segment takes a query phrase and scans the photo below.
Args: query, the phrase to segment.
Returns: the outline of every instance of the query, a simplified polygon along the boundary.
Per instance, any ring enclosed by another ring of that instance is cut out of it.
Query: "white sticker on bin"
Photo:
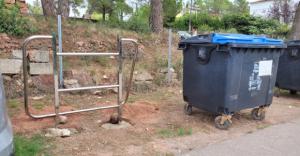
[[[264,61],[260,61],[259,64],[259,72],[258,76],[271,76],[272,74],[272,70],[273,60],[266,60]]]

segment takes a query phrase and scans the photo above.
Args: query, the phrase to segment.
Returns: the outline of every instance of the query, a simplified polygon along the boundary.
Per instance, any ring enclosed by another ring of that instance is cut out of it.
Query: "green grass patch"
[[[7,102],[8,108],[18,108],[19,105],[20,107],[20,102],[16,99],[9,99]]]
[[[44,108],[45,104],[41,102],[36,102],[32,104],[33,108],[37,109],[38,110],[42,110]]]
[[[162,129],[158,131],[159,136],[165,138],[178,137],[190,135],[192,134],[192,128],[184,128],[180,127],[180,128],[171,129],[171,128],[166,129]]]
[[[45,138],[40,135],[36,135],[32,137],[28,138],[23,136],[17,135],[15,135],[14,138],[15,156],[30,156],[47,155],[47,153],[45,153],[45,142],[46,142]]]

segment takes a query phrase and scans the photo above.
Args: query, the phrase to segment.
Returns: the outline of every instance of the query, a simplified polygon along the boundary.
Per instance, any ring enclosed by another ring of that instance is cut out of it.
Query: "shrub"
[[[5,7],[4,0],[0,0],[0,33],[5,33],[16,36],[21,36],[30,33],[35,32],[37,29],[34,27],[32,25],[29,20],[30,19],[25,18],[20,15],[20,11],[18,7],[16,6]]]
[[[198,27],[199,32],[203,33],[212,32],[226,32],[231,33],[254,34],[262,34],[267,35],[273,37],[283,37],[283,38],[287,35],[289,31],[289,26],[282,24],[278,21],[271,19],[265,19],[258,17],[252,16],[248,14],[228,14],[221,17],[205,14],[194,14],[191,16],[192,20],[192,25]],[[189,23],[189,14],[184,15],[184,16],[177,18],[174,24],[175,28],[181,30],[187,30]]]

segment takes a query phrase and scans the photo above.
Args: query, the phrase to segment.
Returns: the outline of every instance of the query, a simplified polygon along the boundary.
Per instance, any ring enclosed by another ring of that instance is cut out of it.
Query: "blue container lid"
[[[268,38],[265,36],[250,35],[238,34],[221,34],[213,33],[211,39],[212,37],[212,43],[221,44],[229,44],[233,43],[244,44],[255,44],[272,45],[282,45],[284,44],[283,40]]]
[[[283,46],[285,45],[283,41],[284,40],[268,38],[265,36],[252,35],[236,34],[227,34],[215,33],[211,33],[213,34],[204,35],[200,35],[192,37],[182,41],[182,43],[201,44],[209,43],[218,44],[238,44],[257,45],[270,45]]]

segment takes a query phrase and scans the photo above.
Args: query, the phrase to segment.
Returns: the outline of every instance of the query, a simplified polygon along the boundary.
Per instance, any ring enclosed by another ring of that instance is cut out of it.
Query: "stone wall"
[[[20,12],[23,14],[27,14],[28,12],[28,7],[25,1],[26,0],[5,0],[5,4],[8,6],[16,5],[20,7]]]

